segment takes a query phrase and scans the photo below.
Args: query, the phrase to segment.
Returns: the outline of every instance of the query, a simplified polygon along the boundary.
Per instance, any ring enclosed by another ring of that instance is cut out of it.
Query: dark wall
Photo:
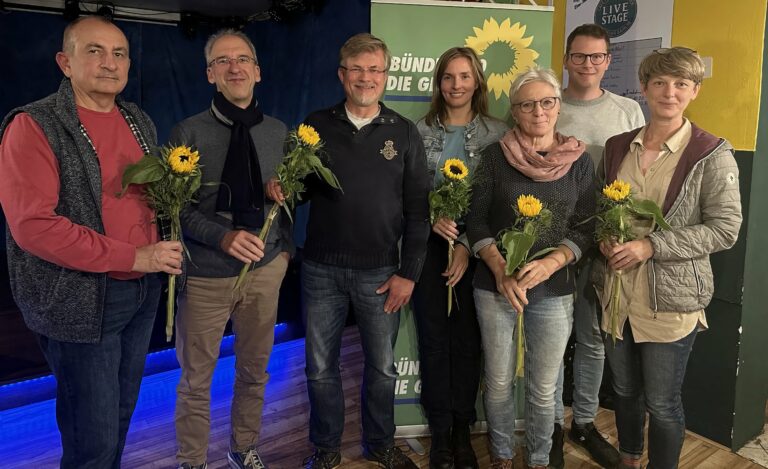
[[[339,48],[350,35],[370,30],[370,6],[368,0],[348,0],[343,2],[329,1],[318,13],[307,13],[286,22],[267,21],[250,24],[244,29],[256,46],[261,69],[262,82],[257,86],[256,94],[265,113],[281,119],[289,126],[297,125],[311,110],[329,106],[342,99],[343,93],[336,74]],[[208,107],[213,89],[206,79],[203,47],[207,37],[213,30],[201,28],[195,38],[186,37],[178,27],[137,22],[116,21],[130,41],[131,65],[128,86],[122,95],[145,109],[157,125],[160,143],[164,143],[175,123]],[[53,57],[61,47],[61,36],[66,22],[60,15],[11,11],[0,14],[0,57],[4,58],[0,81],[0,118],[16,107],[44,97],[56,90],[62,77]],[[46,372],[46,368],[33,336],[24,326],[10,293],[4,247],[0,247],[0,326],[0,383]],[[282,321],[296,320],[299,315],[297,269],[291,268],[283,287],[289,294],[282,295],[279,317]],[[162,301],[151,348],[167,347],[163,335],[164,308]],[[303,232],[299,227],[297,235],[300,244],[303,239]],[[0,218],[0,230],[5,231],[4,218]]]
[[[742,332],[738,365],[739,369],[736,381],[732,448],[738,448],[763,431],[765,419],[766,399],[768,395],[768,342],[768,314],[768,248],[768,178],[768,33],[764,36],[763,63],[758,132],[753,164],[750,215],[748,222],[744,227],[747,231],[745,270],[746,274],[743,293]]]
[[[747,229],[749,219],[754,152],[737,151],[735,156],[739,169],[739,182],[744,220],[736,243],[732,249],[711,255],[711,261],[714,273],[715,289],[712,303],[705,309],[709,330],[698,334],[690,358],[683,388],[683,396],[687,428],[727,446],[731,445],[735,392],[735,380],[738,373],[738,363],[740,351],[743,309],[742,300],[744,281]]]

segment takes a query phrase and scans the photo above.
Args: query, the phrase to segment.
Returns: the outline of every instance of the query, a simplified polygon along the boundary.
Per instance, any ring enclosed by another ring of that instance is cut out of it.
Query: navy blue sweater
[[[315,128],[324,142],[328,166],[338,178],[342,191],[333,188],[315,178],[309,178],[307,195],[311,202],[304,258],[315,262],[348,268],[367,269],[399,265],[398,275],[414,281],[418,279],[424,259],[429,231],[428,193],[430,186],[425,153],[420,135],[412,122],[382,105],[380,115],[369,124],[359,130],[349,121],[343,102],[331,108],[315,112],[308,116],[305,122]],[[402,239],[402,253],[397,244]]]

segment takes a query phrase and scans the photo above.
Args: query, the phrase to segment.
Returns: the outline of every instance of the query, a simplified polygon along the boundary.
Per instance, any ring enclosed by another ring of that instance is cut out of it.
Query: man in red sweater
[[[0,126],[0,199],[8,224],[7,244],[10,282],[14,297],[28,327],[36,333],[45,357],[57,380],[57,420],[62,439],[62,468],[118,468],[128,428],[137,399],[148,345],[160,294],[160,283],[155,271],[181,275],[181,245],[177,242],[159,242],[153,213],[143,200],[140,188],[133,188],[118,199],[124,167],[139,160],[156,141],[156,131],[149,117],[133,104],[122,101],[118,95],[125,88],[130,61],[128,41],[120,29],[102,17],[85,17],[74,21],[64,31],[63,48],[55,58],[65,76],[56,94],[11,111]]]

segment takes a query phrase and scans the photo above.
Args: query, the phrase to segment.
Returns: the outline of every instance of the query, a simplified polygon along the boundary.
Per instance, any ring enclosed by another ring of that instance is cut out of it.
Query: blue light
[[[44,376],[11,383],[0,386],[0,411],[11,409],[18,407],[49,400],[55,398],[56,388],[56,381],[53,375]],[[145,362],[145,377],[179,368],[175,347],[148,353]],[[283,322],[275,324],[275,345],[295,338],[288,323]],[[220,350],[220,359],[233,355],[234,335],[225,335],[222,340]]]

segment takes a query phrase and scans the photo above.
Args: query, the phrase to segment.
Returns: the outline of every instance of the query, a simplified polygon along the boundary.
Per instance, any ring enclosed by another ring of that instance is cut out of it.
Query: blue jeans
[[[370,449],[386,448],[394,445],[394,392],[397,375],[393,351],[399,325],[399,313],[387,314],[383,310],[387,294],[377,294],[376,290],[396,272],[396,266],[371,269],[351,269],[304,261],[302,278],[306,308],[306,372],[310,407],[310,440],[317,448],[328,451],[338,451],[341,445],[345,410],[339,367],[341,339],[350,303],[354,312],[360,334],[365,361],[362,388],[362,416],[363,442]]]
[[[529,465],[548,465],[554,422],[556,385],[564,351],[570,334],[572,319],[573,295],[530,300],[524,311],[524,321],[526,348],[524,368],[526,391],[525,425]],[[502,295],[488,291],[476,289],[474,294],[481,334],[485,361],[485,383],[484,400],[491,444],[492,456],[509,459],[514,457],[515,402],[513,390],[516,358],[516,334],[517,314]]]
[[[616,394],[615,415],[620,452],[639,457],[642,455],[644,443],[643,435],[646,411],[650,414],[648,435],[649,443],[648,447],[649,469],[677,469],[681,449],[685,436],[685,419],[681,396],[681,389],[689,356],[696,336],[696,328],[684,338],[672,343],[657,343],[653,342],[635,343],[630,324],[627,320],[623,332],[624,340],[617,340],[614,347],[610,335],[606,337],[606,352],[613,376],[613,386]]]
[[[117,280],[108,278],[103,312],[101,341],[93,344],[62,342],[39,335],[40,344],[47,361],[57,380],[56,416],[62,442],[61,468],[88,469],[119,468],[130,420],[137,400],[152,329],[160,295],[160,282],[154,273],[135,280]]]
[[[584,256],[579,266],[579,270],[576,276],[576,284],[577,292],[574,304],[573,325],[576,340],[573,364],[573,397],[572,408],[574,421],[580,425],[585,425],[594,421],[599,407],[599,393],[602,381],[605,358],[605,352],[602,335],[599,324],[599,304],[592,284],[590,280],[592,257]],[[564,374],[561,368],[557,385],[555,422],[564,424],[563,389]]]

